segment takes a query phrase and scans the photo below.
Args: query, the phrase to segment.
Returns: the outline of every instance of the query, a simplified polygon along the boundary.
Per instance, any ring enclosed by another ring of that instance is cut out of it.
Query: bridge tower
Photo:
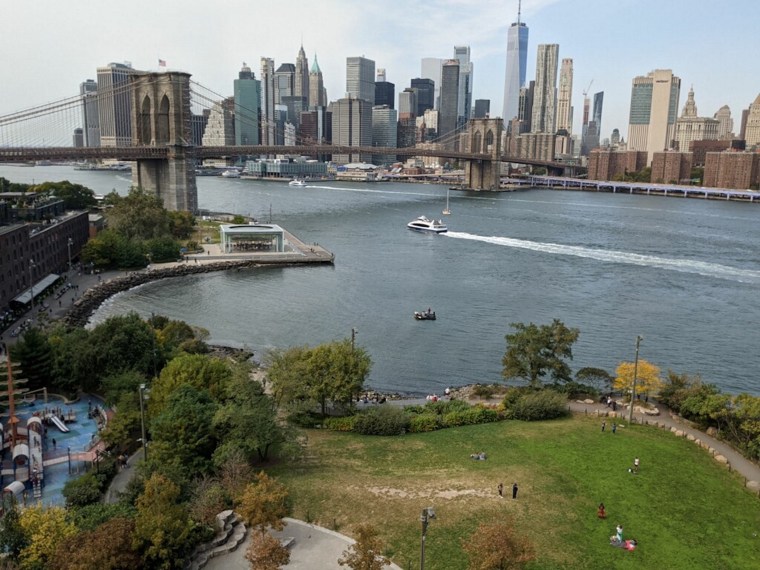
[[[168,156],[159,159],[149,158],[137,160],[132,176],[133,184],[160,197],[168,210],[197,212],[197,190],[195,174],[195,161],[191,139],[190,73],[172,72],[159,73],[147,72],[134,74],[130,78],[132,93],[132,146],[168,148]]]
[[[498,190],[500,185],[501,163],[501,145],[503,126],[503,120],[499,118],[479,118],[469,120],[468,128],[463,137],[464,151],[476,154],[488,154],[490,158],[474,160],[468,160],[465,165],[464,187],[474,190]]]

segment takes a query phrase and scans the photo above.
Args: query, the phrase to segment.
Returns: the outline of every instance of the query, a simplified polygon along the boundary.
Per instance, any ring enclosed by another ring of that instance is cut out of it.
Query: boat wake
[[[760,284],[760,271],[736,268],[715,263],[683,259],[677,259],[612,250],[597,249],[585,247],[541,242],[494,236],[482,236],[461,232],[449,232],[441,234],[451,238],[483,242],[501,246],[557,255],[575,256],[605,262],[645,266],[724,279],[746,283],[753,283]]]

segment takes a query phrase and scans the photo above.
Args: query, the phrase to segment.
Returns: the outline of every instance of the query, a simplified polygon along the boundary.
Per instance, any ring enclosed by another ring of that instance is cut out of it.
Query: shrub
[[[513,419],[528,421],[535,421],[552,419],[568,415],[566,396],[551,390],[542,390],[537,392],[521,394],[511,406],[507,406],[508,416]]]
[[[412,433],[420,433],[434,431],[442,427],[438,415],[429,413],[411,415],[409,426],[409,431]]]
[[[78,478],[69,480],[64,486],[62,493],[66,500],[67,507],[83,507],[100,501],[101,495],[101,483],[94,473],[90,472]]]
[[[467,425],[471,425],[494,422],[499,420],[499,415],[497,411],[492,409],[476,406],[468,409],[450,412],[443,416],[443,427],[453,427]]]
[[[408,429],[410,420],[408,415],[400,408],[393,406],[386,406],[384,405],[371,408],[355,416],[354,428],[356,432],[365,435],[399,435],[405,433]]]
[[[324,426],[328,429],[341,432],[350,432],[354,431],[357,416],[345,416],[343,417],[331,417],[324,420]]]
[[[475,396],[484,399],[489,399],[493,396],[496,391],[496,386],[492,385],[486,385],[478,384],[473,388],[472,393]]]

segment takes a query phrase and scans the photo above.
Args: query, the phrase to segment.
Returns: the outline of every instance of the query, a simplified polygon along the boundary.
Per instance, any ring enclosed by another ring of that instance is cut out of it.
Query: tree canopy
[[[90,208],[96,205],[95,193],[90,189],[79,184],[75,184],[68,181],[61,181],[59,182],[47,182],[33,186],[31,190],[37,193],[42,193],[63,199],[65,208],[67,209],[82,210]]]
[[[565,359],[572,360],[572,345],[578,340],[579,329],[566,327],[562,321],[555,319],[550,325],[543,325],[516,323],[510,325],[516,332],[506,335],[507,350],[502,360],[503,368],[502,374],[505,379],[520,378],[528,380],[531,386],[538,386],[543,378],[549,374],[554,381],[566,382],[571,380],[571,370]]]
[[[353,570],[382,570],[384,566],[390,565],[390,561],[383,555],[384,545],[378,536],[378,532],[372,525],[366,524],[359,524],[355,530],[356,542],[343,552],[341,557],[338,561],[340,566],[346,566]]]
[[[467,570],[515,570],[523,568],[527,563],[535,558],[535,551],[531,543],[525,538],[519,535],[511,522],[495,522],[491,523],[481,523],[474,533],[467,540],[463,540],[463,548],[468,553],[470,560]]]
[[[636,374],[636,393],[654,392],[658,391],[663,384],[660,374],[660,368],[644,359],[639,359]],[[616,377],[614,381],[614,387],[627,393],[631,391],[633,384],[635,363],[629,362],[621,362],[616,370]]]

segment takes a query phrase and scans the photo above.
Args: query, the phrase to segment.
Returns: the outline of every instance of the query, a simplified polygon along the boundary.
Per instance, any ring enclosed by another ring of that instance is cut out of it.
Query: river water
[[[439,217],[445,205],[445,186],[419,184],[330,182],[298,189],[279,183],[204,177],[198,179],[200,208],[251,215],[278,223],[307,243],[318,242],[337,255],[334,267],[273,268],[211,274],[152,283],[114,297],[95,314],[96,321],[126,311],[164,314],[208,329],[214,342],[248,346],[260,357],[268,348],[317,343],[348,337],[357,328],[356,342],[370,353],[374,362],[369,384],[378,389],[421,393],[442,392],[447,385],[499,381],[506,335],[512,322],[549,323],[555,317],[582,331],[574,349],[573,369],[592,365],[613,372],[619,362],[634,359],[636,334],[644,336],[639,356],[665,369],[697,374],[727,391],[760,394],[760,356],[757,327],[760,320],[760,209],[751,204],[654,197],[535,190],[496,194],[451,192],[448,235],[424,235],[406,230],[406,223],[420,215]],[[70,179],[101,193],[129,188],[128,173],[83,172],[56,166],[28,168],[0,167],[0,175],[15,181]],[[412,312],[431,307],[438,313],[436,322],[415,322]]]

